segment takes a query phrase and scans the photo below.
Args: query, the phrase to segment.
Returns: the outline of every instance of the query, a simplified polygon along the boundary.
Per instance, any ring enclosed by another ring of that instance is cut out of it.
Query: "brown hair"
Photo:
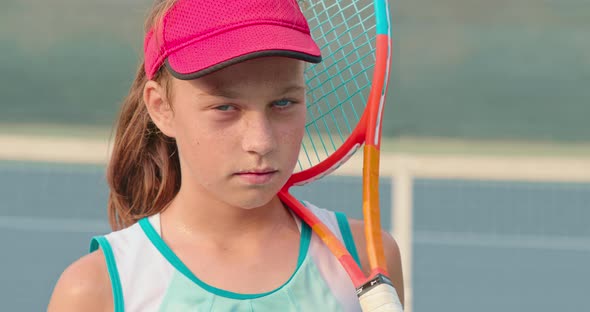
[[[108,211],[109,221],[113,230],[117,230],[130,226],[143,217],[149,216],[164,210],[177,193],[180,186],[180,167],[175,140],[164,135],[151,120],[143,100],[143,90],[147,80],[143,62],[139,67],[135,78],[127,96],[124,100],[119,114],[116,127],[112,154],[107,170],[107,179],[110,190],[108,202]],[[164,15],[174,4],[178,0],[157,0],[152,7],[146,20],[145,27],[146,32],[160,24]],[[153,79],[161,84],[166,92],[166,96],[170,101],[170,90],[169,86],[170,76],[165,69],[161,69]]]

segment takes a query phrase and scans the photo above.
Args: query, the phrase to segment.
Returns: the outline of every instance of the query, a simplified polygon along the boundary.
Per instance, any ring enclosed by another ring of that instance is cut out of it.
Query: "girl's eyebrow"
[[[283,90],[280,94],[284,94],[299,91],[305,91],[306,89],[306,87],[302,85],[296,84],[297,85],[292,85],[288,86],[284,89]]]
[[[237,99],[241,97],[240,93],[230,87],[217,86],[213,87],[205,93],[203,95],[220,97],[232,99]],[[294,92],[298,92],[306,90],[305,86],[298,84],[291,84],[293,85],[288,85],[282,89],[276,92],[277,95],[281,95]]]

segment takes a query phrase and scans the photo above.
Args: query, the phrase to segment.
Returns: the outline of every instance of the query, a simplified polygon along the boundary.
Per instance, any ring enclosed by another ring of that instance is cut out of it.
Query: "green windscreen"
[[[590,113],[588,79],[590,75],[590,39],[590,2],[579,0],[515,0],[511,1],[451,0],[392,1],[390,6],[394,47],[390,86],[384,116],[383,135],[387,137],[428,137],[532,141],[590,141],[590,125],[587,120]],[[0,124],[57,124],[69,126],[90,125],[107,128],[112,126],[121,100],[126,95],[141,57],[143,19],[153,0],[60,0],[44,1],[22,0],[2,0],[0,4],[0,112]],[[339,25],[344,17],[355,17],[344,11],[343,17],[321,18],[353,2],[304,0],[311,10],[318,10],[317,20],[309,19],[316,38],[321,42],[320,20],[324,22],[322,29],[326,32]],[[365,20],[372,26],[371,2],[360,0],[347,9],[367,13],[349,25]],[[332,32],[356,37],[363,29],[348,27],[348,33],[336,29]],[[324,51],[325,57],[339,48],[335,45],[331,51]],[[344,55],[350,52],[351,46],[342,48]],[[355,46],[359,47],[367,40],[361,39]],[[328,37],[321,45],[335,38]]]

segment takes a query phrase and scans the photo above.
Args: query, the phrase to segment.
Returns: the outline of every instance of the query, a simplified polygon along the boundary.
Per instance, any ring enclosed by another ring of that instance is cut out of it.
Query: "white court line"
[[[419,155],[396,153],[386,154],[381,154],[380,165],[381,176],[394,176],[406,171],[413,178],[470,179],[492,181],[534,181],[575,182],[590,182],[590,158],[578,157],[490,156],[460,155]],[[334,172],[341,175],[359,175],[363,164],[362,153],[358,153]]]
[[[590,238],[541,235],[514,235],[492,234],[462,233],[458,233],[430,231],[416,231],[413,240],[415,244],[440,245],[464,247],[508,248],[527,249],[561,250],[566,251],[590,251]]]
[[[38,232],[81,233],[107,233],[111,231],[109,226],[106,222],[89,220],[75,219],[40,218],[7,216],[0,216],[0,230],[13,230]]]
[[[412,177],[427,178],[503,180],[538,181],[590,182],[590,157],[481,156],[469,155],[426,155],[395,153],[382,153],[380,163],[380,170],[383,177],[395,175],[401,171],[409,173]],[[98,164],[103,165],[107,163],[112,149],[108,139],[93,139],[4,135],[0,134],[0,160],[21,160],[66,163]],[[356,153],[353,157],[334,172],[335,175],[349,175],[358,176],[362,174],[363,161],[361,153]]]
[[[0,160],[17,160],[68,163],[97,164],[105,164],[109,158],[111,147],[108,142],[108,139],[90,139],[74,138],[52,137],[42,137],[9,135],[0,135]]]

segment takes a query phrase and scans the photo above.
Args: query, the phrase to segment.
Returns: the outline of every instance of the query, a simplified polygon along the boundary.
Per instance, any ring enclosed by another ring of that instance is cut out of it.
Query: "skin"
[[[291,214],[282,204],[276,195],[291,174],[296,163],[305,125],[306,107],[302,61],[277,57],[265,57],[236,64],[196,80],[184,81],[172,79],[173,98],[167,100],[165,91],[157,82],[149,81],[144,88],[144,101],[153,121],[164,134],[175,139],[177,143],[182,175],[181,187],[178,194],[161,216],[162,238],[193,273],[208,284],[229,291],[241,293],[257,293],[271,291],[284,284],[294,272],[297,262],[300,234]],[[113,302],[110,281],[103,254],[100,250],[78,259],[65,270],[57,283],[47,311],[113,311]],[[390,235],[383,231],[388,267],[399,295],[403,300],[403,287],[399,249]],[[351,220],[351,227],[363,268],[368,268],[362,221]]]

